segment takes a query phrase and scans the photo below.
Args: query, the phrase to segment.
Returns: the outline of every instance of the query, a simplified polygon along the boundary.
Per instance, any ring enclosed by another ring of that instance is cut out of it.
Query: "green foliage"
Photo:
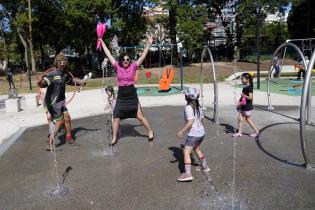
[[[290,35],[292,39],[304,38],[308,38],[315,37],[315,21],[314,23],[315,15],[315,1],[313,0],[296,0],[292,1],[292,9],[289,14],[288,19],[288,28]]]
[[[81,54],[87,51],[94,50],[97,38],[95,30],[96,24],[96,15],[99,15],[102,19],[106,16],[110,16],[112,20],[112,28],[106,32],[104,38],[107,42],[111,40],[114,35],[118,36],[120,45],[135,45],[143,38],[146,30],[146,21],[143,16],[144,6],[150,5],[154,5],[155,1],[151,0],[134,1],[130,0],[63,0],[59,1],[51,0],[32,0],[32,16],[33,42],[36,50],[40,49],[42,53],[47,54],[47,50],[50,49],[57,52],[68,46]],[[10,14],[10,25],[13,30],[12,33],[15,33],[17,28],[20,28],[23,35],[26,39],[28,36],[28,28],[29,22],[27,1],[21,0],[16,1],[6,0],[2,4],[8,12],[6,15]],[[17,38],[15,41],[20,42]]]
[[[261,22],[262,45],[277,45],[287,39],[288,29],[284,23],[265,23],[264,21],[268,14],[283,13],[290,0],[241,0],[235,8],[235,22],[224,18],[221,11],[229,0],[168,0],[164,1],[154,0],[81,0],[32,0],[32,15],[33,41],[37,56],[40,50],[44,52],[50,49],[58,51],[68,46],[81,54],[94,51],[97,38],[95,32],[96,20],[94,16],[98,15],[103,18],[107,14],[112,18],[112,28],[106,32],[104,39],[108,43],[116,34],[120,45],[125,46],[138,45],[143,38],[149,24],[153,27],[157,22],[169,30],[166,38],[171,38],[172,43],[176,44],[176,35],[189,52],[202,47],[209,33],[204,28],[206,22],[214,21],[218,18],[223,26],[227,36],[227,44],[232,50],[235,45],[240,47],[256,43],[253,39],[256,35],[256,1],[261,9],[259,15]],[[15,47],[12,51],[24,53],[23,48],[20,47],[20,42],[16,33],[18,27],[23,36],[28,38],[28,26],[29,22],[27,0],[3,0],[1,4],[10,13],[10,24],[12,31],[7,32],[8,46]],[[290,35],[294,38],[300,38],[307,35],[314,36],[315,30],[314,11],[306,8],[314,8],[315,1],[307,0],[292,0],[292,11],[288,19]],[[169,10],[169,17],[161,17],[156,19],[154,23],[147,22],[143,14],[145,7],[153,7],[159,2],[165,8]],[[307,27],[299,27],[308,23],[308,32],[305,31]],[[19,44],[12,45],[14,42]]]
[[[182,4],[178,6],[177,11],[178,16],[177,17],[177,31],[180,41],[182,41],[184,46],[189,50],[200,48],[204,45],[204,35],[206,31],[205,32],[204,26],[206,22],[207,18],[207,12],[206,8],[201,5],[193,5],[188,3],[186,4]]]

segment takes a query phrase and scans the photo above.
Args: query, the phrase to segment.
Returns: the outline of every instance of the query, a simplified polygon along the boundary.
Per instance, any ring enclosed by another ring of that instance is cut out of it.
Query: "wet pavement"
[[[146,131],[137,120],[129,119],[121,121],[119,134],[120,138],[112,153],[109,147],[107,115],[101,115],[72,121],[73,134],[80,146],[61,145],[56,153],[58,174],[59,194],[52,196],[57,187],[57,181],[53,153],[45,151],[48,126],[28,128],[9,150],[0,157],[0,193],[0,209],[7,209],[164,209],[315,209],[315,171],[305,170],[299,137],[299,123],[293,119],[298,117],[298,107],[276,107],[274,114],[256,107],[253,117],[257,125],[262,131],[261,139],[256,141],[247,135],[236,139],[231,137],[237,121],[237,114],[232,106],[226,106],[220,109],[219,126],[207,119],[206,128],[207,134],[202,147],[211,170],[208,174],[193,170],[198,164],[198,160],[194,158],[192,170],[194,178],[193,182],[181,183],[175,181],[184,167],[181,146],[185,139],[177,139],[175,135],[178,128],[183,127],[183,107],[165,106],[144,108],[144,114],[156,132],[154,142],[148,142]],[[311,161],[315,162],[315,126],[307,126],[307,134],[310,145]],[[245,126],[244,133],[251,133],[249,127]],[[211,117],[211,109],[207,109],[207,115]],[[58,137],[64,139],[63,130]]]
[[[5,107],[5,100],[7,99],[0,98],[0,109],[4,109]]]

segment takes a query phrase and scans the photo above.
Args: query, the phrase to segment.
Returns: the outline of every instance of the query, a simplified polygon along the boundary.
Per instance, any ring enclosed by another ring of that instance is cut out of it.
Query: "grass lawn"
[[[270,81],[270,92],[273,93],[288,95],[293,96],[301,96],[303,87],[303,81],[296,80],[292,79],[284,78],[285,79],[280,79],[279,82],[276,82]],[[262,80],[260,84],[260,90],[268,92],[267,91],[267,82],[266,80]],[[312,84],[312,96],[315,96],[315,79],[313,79]],[[254,87],[257,87],[256,83],[255,85],[254,83]]]

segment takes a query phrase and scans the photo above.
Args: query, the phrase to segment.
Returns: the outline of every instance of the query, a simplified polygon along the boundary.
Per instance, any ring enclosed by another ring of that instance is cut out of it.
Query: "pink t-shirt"
[[[114,66],[114,67],[116,71],[118,82],[118,86],[128,86],[136,84],[134,79],[136,74],[136,69],[137,71],[138,67],[136,63],[131,63],[127,69],[124,69],[124,68],[120,66],[118,62],[116,62]]]

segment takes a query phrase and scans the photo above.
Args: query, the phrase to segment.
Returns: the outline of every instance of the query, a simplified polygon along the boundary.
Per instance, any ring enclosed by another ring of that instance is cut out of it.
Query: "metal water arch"
[[[315,61],[315,50],[312,54],[310,61],[308,65],[307,70],[305,74],[305,78],[302,95],[301,101],[300,112],[300,136],[302,148],[303,156],[305,160],[305,165],[307,169],[315,169],[315,165],[310,163],[309,153],[308,146],[308,141],[306,135],[306,123],[310,124],[311,110],[312,90],[312,86],[311,88],[312,82],[312,69],[314,65]],[[308,118],[306,120],[306,114]],[[308,109],[308,114],[307,112]]]
[[[201,59],[200,79],[201,100],[202,105],[202,107],[204,102],[203,87],[203,81],[204,75],[203,66],[204,58],[206,55],[207,52],[210,58],[212,69],[213,78],[214,88],[214,112],[213,119],[217,125],[218,123],[219,125],[218,114],[218,86],[216,77],[216,73],[215,69],[214,64],[212,53],[209,47],[205,47],[202,52]]]
[[[306,64],[304,56],[300,49],[294,44],[292,43],[286,43],[281,45],[274,51],[273,58],[277,55],[280,50],[285,47],[284,53],[285,55],[286,49],[289,46],[293,47],[302,59],[303,61],[304,67],[306,70]],[[270,70],[269,68],[267,83],[267,89],[268,105],[268,109],[270,110],[274,109],[273,108],[271,104],[270,91],[270,86],[271,74],[273,70],[273,61],[271,61]],[[284,54],[283,56],[282,63],[283,63],[284,58]],[[281,67],[282,69],[282,66]]]
[[[310,161],[308,147],[308,145],[306,135],[306,123],[310,124],[311,114],[311,101],[312,97],[311,86],[312,81],[311,76],[312,68],[314,64],[315,60],[315,50],[313,53],[310,61],[308,67],[307,67],[305,59],[303,54],[301,51],[295,44],[291,43],[286,43],[281,45],[276,49],[276,50],[273,55],[273,57],[275,57],[281,49],[285,47],[285,49],[284,53],[285,55],[286,50],[287,47],[289,46],[294,48],[301,58],[303,62],[304,68],[308,70],[307,71],[305,75],[305,78],[301,100],[300,109],[300,138],[303,157],[305,161],[305,164],[306,168],[311,169],[315,167],[310,163]],[[271,62],[270,68],[268,73],[267,86],[268,108],[270,110],[274,109],[273,108],[271,104],[270,91],[270,84],[271,74],[273,70],[272,66],[274,65]],[[283,63],[284,58],[284,54],[282,62]]]

